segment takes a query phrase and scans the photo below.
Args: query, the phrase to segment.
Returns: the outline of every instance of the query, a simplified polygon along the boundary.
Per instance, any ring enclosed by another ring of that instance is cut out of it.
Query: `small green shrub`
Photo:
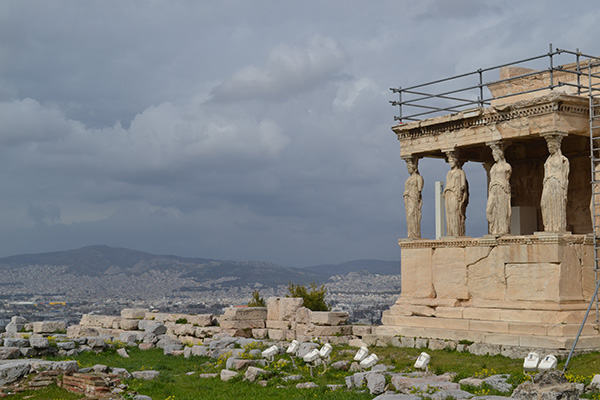
[[[311,283],[308,289],[306,286],[298,284],[293,284],[290,282],[288,286],[288,293],[285,297],[297,297],[302,298],[304,302],[304,306],[313,311],[329,311],[330,308],[325,301],[326,290],[325,285],[318,286],[315,282]]]
[[[254,290],[252,293],[252,299],[247,303],[248,307],[266,307],[266,303],[264,299],[265,298],[260,297],[260,295],[259,290]]]
[[[175,321],[176,324],[187,324],[188,322],[189,321],[185,318],[180,318]]]

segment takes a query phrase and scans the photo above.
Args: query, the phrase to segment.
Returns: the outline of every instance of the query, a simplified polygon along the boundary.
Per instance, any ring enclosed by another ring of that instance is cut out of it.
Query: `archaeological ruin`
[[[600,179],[591,166],[599,164],[596,136],[600,136],[600,59],[577,51],[551,50],[549,54],[408,88],[391,89],[400,96],[393,104],[401,110],[392,129],[399,141],[401,158],[406,161],[409,174],[404,193],[408,237],[401,240],[402,293],[394,306],[384,312],[383,325],[375,331],[379,337],[411,337],[483,343],[499,351],[509,347],[569,350],[578,336],[577,348],[584,350],[600,347],[596,301],[592,302],[597,286],[597,236],[600,216],[600,195],[591,196]],[[418,172],[418,161],[425,157],[445,159],[449,166],[439,207],[446,216],[438,218],[438,224],[446,227],[440,238],[421,238],[421,212],[433,213],[433,205],[423,205],[421,193],[424,185],[434,185]],[[487,175],[488,193],[486,212],[489,234],[471,238],[465,230],[469,178],[461,166],[468,162],[481,163]],[[589,306],[593,309],[583,326],[583,321]],[[539,68],[523,67],[532,63]]]

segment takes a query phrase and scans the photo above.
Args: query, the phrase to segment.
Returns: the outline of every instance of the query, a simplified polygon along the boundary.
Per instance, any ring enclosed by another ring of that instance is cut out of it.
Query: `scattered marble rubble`
[[[306,313],[294,304],[277,299],[277,304],[263,309],[235,309],[225,313],[221,328],[214,325],[217,321],[213,315],[192,316],[180,314],[150,313],[141,309],[124,309],[120,317],[85,315],[80,325],[66,327],[64,322],[56,321],[29,323],[22,317],[13,317],[0,341],[0,387],[7,391],[28,390],[46,386],[55,382],[68,390],[105,398],[118,398],[127,388],[120,379],[155,379],[159,374],[158,370],[131,371],[100,365],[80,370],[76,361],[54,362],[22,357],[35,357],[48,355],[71,356],[86,351],[101,351],[116,344],[139,347],[140,349],[161,348],[165,355],[189,357],[204,356],[216,359],[225,358],[224,368],[218,373],[197,375],[202,379],[218,378],[225,382],[241,375],[244,380],[265,386],[271,373],[263,368],[268,364],[258,348],[244,350],[248,345],[258,347],[264,340],[245,336],[274,336],[279,338],[279,354],[285,353],[284,342],[293,330],[295,338],[302,323],[323,327],[340,326],[345,322],[343,315]],[[510,393],[513,387],[507,383],[508,375],[496,375],[482,379],[468,378],[455,383],[451,374],[437,375],[422,372],[410,373],[393,373],[384,365],[376,365],[369,371],[360,371],[357,362],[342,360],[331,364],[329,368],[341,370],[359,371],[346,377],[343,385],[329,385],[331,390],[367,390],[379,400],[413,400],[421,397],[435,400],[473,398],[474,394],[461,390],[461,385],[478,387],[484,384],[498,391]],[[555,370],[550,374],[540,374],[534,383],[526,382],[516,389],[511,397],[525,400],[541,398],[568,400],[578,398],[585,388],[569,383]],[[213,328],[211,335],[196,341],[182,341],[182,337],[189,338],[189,328],[176,325],[189,325],[190,320],[198,328]],[[296,389],[311,389],[319,386],[302,375],[283,376],[283,381],[298,381]],[[301,358],[320,345],[310,341],[300,343],[297,356]],[[600,389],[600,374],[587,389]],[[128,357],[127,349],[119,348],[121,357]],[[488,400],[506,398],[501,396],[483,396]],[[267,335],[257,334],[256,329],[264,329]],[[246,321],[237,325],[225,321]],[[277,324],[276,321],[287,321],[288,325]],[[283,331],[272,335],[271,330]],[[259,327],[261,319],[264,323],[264,328]],[[136,395],[140,399],[148,396]]]

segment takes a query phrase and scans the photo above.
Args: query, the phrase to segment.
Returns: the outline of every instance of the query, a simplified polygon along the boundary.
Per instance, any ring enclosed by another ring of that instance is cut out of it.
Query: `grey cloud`
[[[217,101],[238,100],[253,98],[275,99],[288,97],[299,91],[309,90],[319,83],[330,78],[341,71],[346,61],[346,55],[335,39],[321,36],[313,36],[304,47],[285,45],[280,45],[272,49],[269,54],[265,66],[261,68],[254,65],[244,67],[236,72],[228,79],[214,89],[213,93]]]
[[[61,215],[59,207],[55,205],[39,206],[38,205],[28,204],[27,209],[27,213],[32,220],[38,225],[43,225],[60,220]]]
[[[191,1],[151,2],[119,1],[109,8],[101,1],[53,3],[33,0],[29,2],[5,2],[0,5],[0,179],[3,206],[0,210],[0,254],[59,250],[92,244],[106,244],[154,252],[227,259],[258,259],[299,266],[359,258],[399,258],[397,238],[406,235],[402,191],[407,174],[395,135],[390,129],[395,111],[387,102],[395,99],[387,87],[420,83],[546,51],[560,24],[560,46],[600,54],[593,30],[597,12],[565,9],[559,1],[507,2],[329,2],[275,3],[262,1],[195,2]],[[479,164],[464,166],[472,189],[467,221],[467,234],[475,236],[485,232],[485,173]],[[423,160],[420,165],[425,180],[423,236],[433,237],[433,181],[443,180],[448,167],[442,160]]]

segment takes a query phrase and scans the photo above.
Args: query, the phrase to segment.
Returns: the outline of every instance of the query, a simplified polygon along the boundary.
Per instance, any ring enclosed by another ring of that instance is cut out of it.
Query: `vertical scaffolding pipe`
[[[444,210],[443,187],[443,181],[435,181],[435,238],[439,239],[444,235],[445,231]]]
[[[399,123],[402,123],[402,89],[401,85],[398,89],[399,97]]]
[[[577,78],[577,82],[578,96],[581,92],[580,75],[581,72],[580,69],[580,51],[578,47],[576,50],[576,62]],[[591,59],[590,61],[590,65],[589,66],[591,70]]]
[[[553,64],[553,54],[552,45],[550,42],[549,47],[549,52],[548,54],[550,58],[550,88],[552,91],[554,87],[553,80],[553,69],[554,71]]]
[[[478,69],[479,79],[479,93],[480,91],[479,100],[479,105],[482,109],[484,106],[483,101],[484,97],[483,92],[483,79],[482,74],[483,76],[482,69],[480,68]]]

